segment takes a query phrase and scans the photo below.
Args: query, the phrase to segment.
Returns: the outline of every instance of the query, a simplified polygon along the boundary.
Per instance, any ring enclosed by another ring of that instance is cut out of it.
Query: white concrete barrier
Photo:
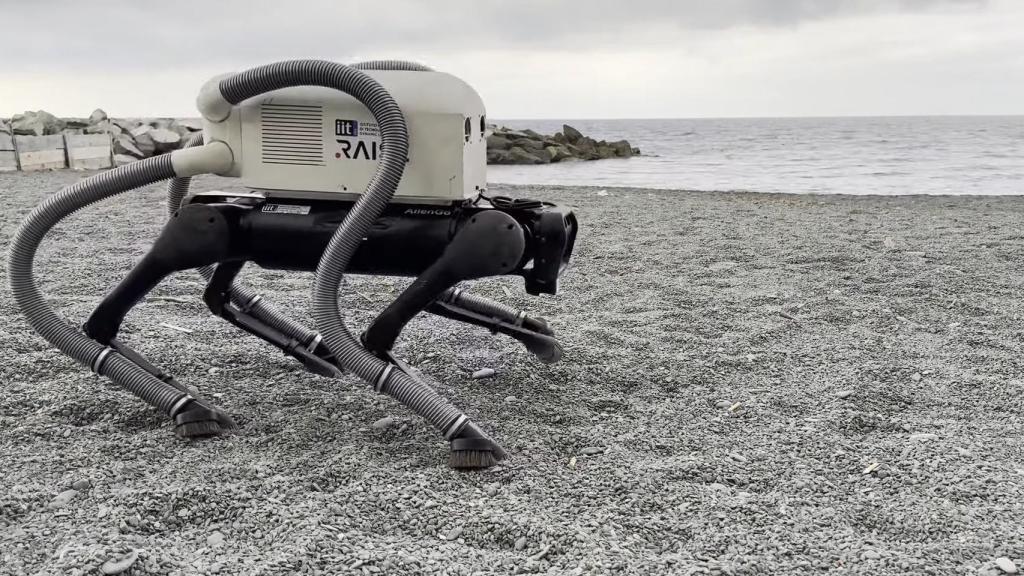
[[[0,132],[0,172],[9,171],[13,171],[18,169],[17,156],[15,149],[13,137],[6,133]]]
[[[67,153],[68,166],[72,169],[79,170],[94,170],[112,167],[112,148],[110,134],[87,134],[81,135],[67,134],[64,136]]]
[[[23,136],[19,135],[14,137],[19,166],[22,171],[42,170],[68,167],[64,139],[63,135],[33,136]]]

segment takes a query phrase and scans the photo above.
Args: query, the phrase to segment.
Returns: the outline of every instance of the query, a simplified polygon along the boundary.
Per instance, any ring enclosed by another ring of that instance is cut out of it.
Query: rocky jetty
[[[120,165],[180,148],[192,134],[201,131],[201,122],[197,119],[156,118],[152,119],[111,119],[102,109],[97,109],[87,118],[59,118],[45,111],[28,111],[14,116],[8,120],[0,119],[0,132],[9,135],[34,136],[94,134],[107,134],[111,136],[114,165]],[[609,142],[588,137],[570,125],[563,125],[562,131],[547,136],[529,129],[516,131],[505,127],[490,126],[487,138],[487,164],[536,164],[617,158],[627,158],[641,153],[626,140]]]
[[[178,119],[166,118],[144,119],[112,119],[101,109],[97,109],[87,118],[59,118],[45,111],[28,111],[14,116],[8,120],[0,119],[0,132],[13,135],[30,136],[97,134],[110,134],[112,141],[115,164],[120,165],[180,148],[192,134],[202,130],[199,119]]]
[[[566,124],[561,131],[549,136],[528,129],[519,131],[503,127],[491,126],[491,134],[487,136],[487,164],[536,164],[617,158],[626,158],[640,154],[639,148],[633,148],[627,140],[609,142],[585,136],[578,130]]]

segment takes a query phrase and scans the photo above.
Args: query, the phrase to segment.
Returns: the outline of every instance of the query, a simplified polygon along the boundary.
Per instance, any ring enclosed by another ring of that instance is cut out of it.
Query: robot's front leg
[[[427,308],[428,312],[451,319],[483,327],[495,332],[502,333],[519,341],[543,363],[554,363],[561,359],[563,351],[546,321],[540,318],[528,316],[525,311],[516,311],[503,304],[479,296],[468,294],[460,288],[454,288],[447,291]]]
[[[84,327],[86,334],[102,344],[109,344],[115,337],[126,315],[139,302],[161,281],[173,272],[214,264],[228,259],[230,255],[231,226],[223,211],[207,205],[189,205],[178,211],[168,222],[150,250],[130,272],[102,301],[90,316]]]
[[[523,229],[517,221],[506,213],[496,210],[488,210],[473,215],[465,225],[457,232],[440,257],[417,277],[372,323],[363,334],[363,342],[366,348],[382,356],[390,351],[401,330],[415,316],[429,307],[457,283],[471,279],[508,273],[520,265],[526,251],[526,242]]]
[[[176,423],[176,431],[180,436],[189,437],[212,435],[236,426],[231,418],[208,402],[198,397],[136,352],[117,340],[116,336],[124,319],[130,310],[165,277],[174,272],[212,264],[230,257],[231,225],[225,213],[208,206],[185,207],[172,217],[150,250],[122,282],[107,295],[90,316],[84,326],[85,333],[98,342],[107,346],[152,375],[186,393],[179,406],[175,406],[171,411]]]

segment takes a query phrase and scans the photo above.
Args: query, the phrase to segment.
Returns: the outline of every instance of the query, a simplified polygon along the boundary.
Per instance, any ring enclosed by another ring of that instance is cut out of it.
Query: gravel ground
[[[577,207],[582,227],[576,258],[558,297],[527,298],[515,279],[481,281],[474,290],[548,317],[567,348],[563,363],[542,366],[511,340],[435,318],[416,319],[399,351],[443,384],[443,391],[500,440],[513,456],[504,465],[475,474],[449,470],[445,443],[417,416],[351,378],[331,380],[307,374],[295,362],[205,312],[193,273],[176,274],[131,314],[124,338],[181,379],[215,398],[243,424],[237,435],[199,442],[178,441],[163,416],[54,351],[27,327],[4,288],[1,304],[4,394],[0,398],[0,574],[90,574],[125,553],[133,574],[538,573],[889,574],[995,574],[1024,565],[1024,455],[1022,429],[1024,198],[824,197],[579,188],[495,189],[499,192],[557,200]],[[106,290],[142,255],[164,220],[161,187],[153,187],[77,215],[51,234],[38,259],[39,281],[69,319],[79,324]],[[0,242],[6,243],[29,208],[82,173],[1,174]],[[250,269],[245,276],[283,309],[306,319],[311,276]],[[355,278],[343,298],[352,323],[361,326],[405,284],[401,279]],[[197,182],[203,188],[228,187],[231,182],[210,178]],[[473,370],[495,368],[493,379],[471,380]]]

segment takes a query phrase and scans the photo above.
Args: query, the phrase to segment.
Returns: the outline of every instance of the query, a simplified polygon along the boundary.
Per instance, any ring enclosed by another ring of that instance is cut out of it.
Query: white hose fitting
[[[171,153],[171,163],[177,177],[188,177],[203,174],[222,174],[228,172],[233,167],[233,154],[230,147],[222,141],[214,141],[203,146],[186,148],[176,150]]]
[[[230,74],[220,75],[211,79],[203,85],[197,97],[197,107],[205,120],[214,123],[224,122],[230,115],[233,105],[225,99],[220,90],[220,83],[222,79]]]

